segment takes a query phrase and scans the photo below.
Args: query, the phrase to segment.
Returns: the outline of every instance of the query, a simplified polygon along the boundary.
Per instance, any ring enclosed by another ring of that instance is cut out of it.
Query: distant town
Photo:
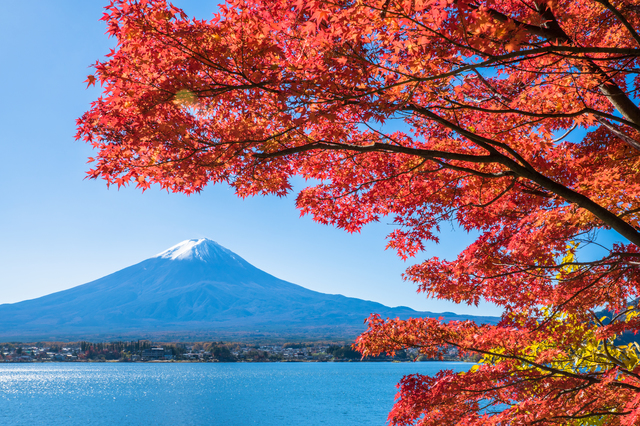
[[[145,340],[127,342],[93,343],[89,342],[59,343],[36,343],[32,344],[12,343],[0,343],[0,363],[59,362],[308,362],[401,361],[429,361],[414,349],[399,351],[393,356],[381,356],[373,358],[364,358],[348,344],[318,343],[290,343],[267,345],[219,342],[183,343],[155,343]],[[462,360],[455,350],[451,350],[445,355],[445,360]]]

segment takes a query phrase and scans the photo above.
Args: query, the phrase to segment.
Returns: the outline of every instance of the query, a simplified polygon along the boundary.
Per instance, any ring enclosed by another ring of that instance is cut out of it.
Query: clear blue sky
[[[294,197],[238,199],[227,187],[210,187],[198,195],[167,194],[154,187],[143,194],[134,188],[108,189],[103,181],[84,180],[91,147],[74,140],[75,121],[99,94],[99,88],[85,89],[83,82],[92,71],[89,66],[105,54],[116,42],[106,37],[104,24],[99,19],[106,1],[25,1],[4,2],[0,16],[1,82],[3,95],[0,104],[0,141],[3,159],[0,174],[0,304],[30,299],[85,283],[146,259],[185,239],[207,237],[234,251],[256,266],[278,277],[314,290],[373,300],[391,306],[405,305],[420,310],[481,314],[497,314],[498,310],[489,306],[477,308],[428,299],[416,293],[414,285],[401,279],[401,273],[412,262],[404,263],[392,252],[384,250],[386,234],[392,230],[388,220],[365,228],[361,234],[352,234],[315,223],[308,217],[301,218],[294,206]],[[464,231],[452,231],[446,223],[441,245],[433,246],[417,259],[434,256],[453,258],[471,239]],[[191,16],[208,18],[216,6],[213,1],[175,0]]]

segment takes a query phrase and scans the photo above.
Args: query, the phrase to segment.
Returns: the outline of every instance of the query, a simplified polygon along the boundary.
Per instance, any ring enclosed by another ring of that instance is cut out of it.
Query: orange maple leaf
[[[92,85],[95,86],[96,80],[95,76],[91,75],[89,75],[85,81],[82,82],[87,83],[87,88]]]

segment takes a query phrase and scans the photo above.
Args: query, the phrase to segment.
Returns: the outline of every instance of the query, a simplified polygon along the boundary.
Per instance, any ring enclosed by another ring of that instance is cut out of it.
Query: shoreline
[[[138,361],[102,360],[85,360],[63,361],[34,360],[30,361],[6,361],[0,360],[0,365],[5,364],[64,364],[79,363],[92,364],[96,363],[147,364],[233,364],[256,363],[266,364],[273,363],[384,363],[401,363],[444,362],[450,362],[475,363],[472,361],[467,361],[460,359],[446,359],[438,360],[434,359],[424,360],[402,360],[404,361],[385,359],[379,360],[293,360],[263,361],[206,361],[184,360],[160,360]]]

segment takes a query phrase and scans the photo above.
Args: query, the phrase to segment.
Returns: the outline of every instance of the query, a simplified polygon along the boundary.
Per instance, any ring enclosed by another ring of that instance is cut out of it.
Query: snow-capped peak
[[[162,252],[155,256],[157,258],[161,258],[175,260],[192,260],[196,259],[205,260],[215,253],[214,252],[223,248],[213,241],[203,238],[201,239],[196,239],[186,240]]]

